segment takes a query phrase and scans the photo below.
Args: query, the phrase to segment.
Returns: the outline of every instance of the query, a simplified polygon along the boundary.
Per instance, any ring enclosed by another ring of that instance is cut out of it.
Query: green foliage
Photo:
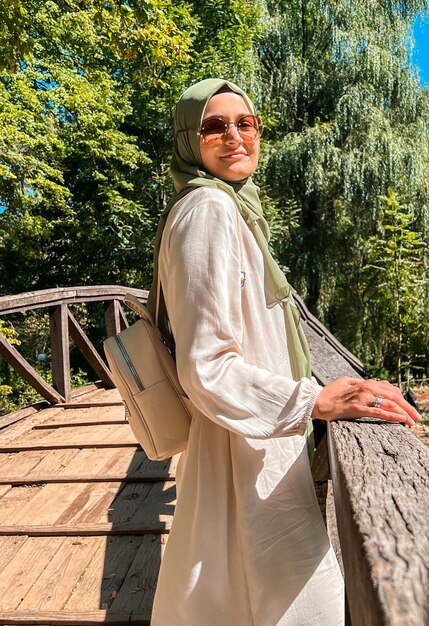
[[[7,0],[0,5],[0,212],[0,294],[61,286],[104,283],[149,287],[151,276],[153,239],[158,217],[172,191],[169,167],[172,143],[172,110],[181,92],[198,79],[220,75],[238,82],[256,101],[267,125],[257,180],[272,233],[271,245],[291,280],[313,310],[348,347],[375,368],[395,369],[400,352],[403,366],[426,367],[429,330],[423,322],[429,300],[429,286],[421,283],[423,268],[410,272],[419,295],[414,309],[408,295],[375,287],[384,283],[394,285],[392,228],[400,228],[386,210],[413,219],[401,227],[404,233],[427,245],[429,229],[429,106],[427,90],[419,88],[416,72],[409,65],[409,30],[415,16],[429,7],[426,0],[348,2],[344,0],[256,0],[133,0]],[[30,317],[15,326],[22,337],[46,342],[45,332],[30,329]],[[102,326],[99,313],[88,308],[86,323],[94,330]],[[377,201],[391,187],[399,196]],[[0,385],[17,386],[8,382],[0,366]],[[401,314],[392,315],[399,297]],[[395,271],[401,275],[408,270],[403,265]],[[398,343],[399,322],[403,338]],[[396,243],[408,250],[406,242]]]
[[[252,38],[257,30],[258,3],[240,3],[234,0],[187,4],[170,0],[143,0],[106,3],[96,0],[49,0],[14,0],[2,9],[5,18],[0,38],[0,58],[3,64],[3,75],[0,82],[0,206],[7,208],[0,218],[0,258],[5,270],[0,290],[7,293],[60,285],[106,283],[124,283],[147,287],[150,282],[153,238],[159,214],[172,190],[168,169],[172,143],[171,110],[181,91],[195,79],[219,73],[236,77],[241,73],[251,76]]]
[[[413,360],[418,361],[418,356],[428,358],[428,350],[422,355],[416,355],[413,351],[416,338],[427,325],[421,305],[427,280],[427,272],[429,265],[429,250],[420,233],[413,230],[415,217],[411,208],[401,202],[401,198],[394,190],[389,188],[387,196],[380,196],[380,220],[378,226],[379,232],[363,243],[366,263],[362,269],[366,280],[361,282],[361,286],[364,290],[364,300],[369,313],[367,327],[371,327],[371,334],[379,337],[380,350],[379,361],[391,369],[396,369],[397,380],[400,385],[404,365],[409,373]]]
[[[409,65],[408,44],[410,26],[417,14],[427,8],[427,2],[376,3],[372,0],[353,3],[344,0],[334,1],[302,0],[292,2],[267,2],[267,20],[259,44],[262,103],[268,122],[269,155],[260,179],[264,181],[269,195],[281,211],[294,202],[301,208],[300,227],[289,232],[286,241],[276,240],[274,244],[283,264],[291,268],[290,280],[306,299],[310,307],[349,348],[367,361],[373,360],[380,350],[380,336],[371,332],[365,321],[369,317],[368,301],[362,299],[362,266],[364,262],[361,242],[377,231],[382,216],[376,198],[392,186],[413,206],[416,227],[428,241],[428,179],[429,115],[428,92],[419,87],[416,74]]]
[[[18,336],[18,332],[14,329],[6,325],[5,321],[0,319],[0,335],[6,338],[9,344],[21,345],[21,342]]]

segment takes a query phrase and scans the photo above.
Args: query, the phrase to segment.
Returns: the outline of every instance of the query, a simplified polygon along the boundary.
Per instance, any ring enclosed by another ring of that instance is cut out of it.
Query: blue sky
[[[412,62],[418,66],[421,84],[424,86],[429,87],[429,16],[428,14],[423,18],[418,18],[415,23],[413,30],[413,35],[415,40],[412,52]]]

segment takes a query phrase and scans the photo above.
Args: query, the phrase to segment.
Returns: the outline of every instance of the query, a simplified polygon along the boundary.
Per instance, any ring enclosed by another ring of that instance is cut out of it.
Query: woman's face
[[[257,166],[259,155],[260,140],[259,136],[253,143],[244,142],[235,125],[231,124],[228,129],[220,144],[208,144],[201,136],[200,141],[200,152],[204,169],[211,175],[223,180],[231,182],[237,182],[251,176],[254,172]],[[222,117],[228,122],[237,122],[242,116],[252,114],[241,96],[231,91],[214,95],[209,101],[204,112],[203,121],[213,117]]]

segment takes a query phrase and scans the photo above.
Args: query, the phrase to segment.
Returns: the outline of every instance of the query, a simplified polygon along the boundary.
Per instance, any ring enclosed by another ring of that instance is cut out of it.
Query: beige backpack
[[[184,450],[187,443],[193,406],[179,383],[175,361],[164,342],[163,338],[147,308],[134,295],[126,294],[123,302],[142,318],[118,334],[104,341],[104,349],[113,379],[128,410],[128,420],[135,436],[149,458],[153,460],[162,460]]]

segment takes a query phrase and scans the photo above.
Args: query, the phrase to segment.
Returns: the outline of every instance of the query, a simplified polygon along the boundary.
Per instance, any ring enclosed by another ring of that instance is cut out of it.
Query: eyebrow
[[[227,119],[224,115],[218,114],[214,114],[203,118],[203,122],[209,119],[213,119],[218,118]],[[247,116],[253,116],[255,115],[249,112],[243,112],[245,113],[240,113],[235,117],[239,118]]]

